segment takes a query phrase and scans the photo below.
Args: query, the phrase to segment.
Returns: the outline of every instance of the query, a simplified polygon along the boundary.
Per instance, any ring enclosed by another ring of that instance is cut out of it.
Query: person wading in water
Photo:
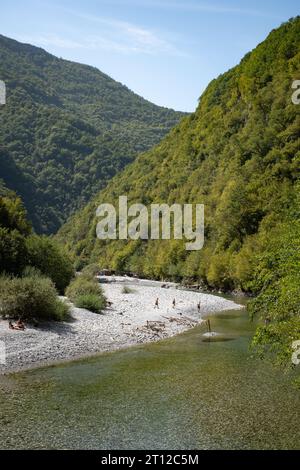
[[[172,306],[174,309],[176,305],[176,301],[174,297],[172,304]]]
[[[155,302],[155,304],[154,308],[159,308],[159,298],[157,298]]]
[[[199,303],[197,305],[198,312],[200,313],[201,307],[201,301],[199,301]]]

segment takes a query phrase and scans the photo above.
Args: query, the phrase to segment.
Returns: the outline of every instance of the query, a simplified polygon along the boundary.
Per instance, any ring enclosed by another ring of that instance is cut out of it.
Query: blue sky
[[[295,0],[237,0],[85,0],[2,0],[0,5],[1,27],[0,33],[18,40],[40,46],[57,56],[95,66],[142,96],[157,104],[174,108],[178,110],[192,111],[196,108],[198,98],[211,80],[238,63],[243,56],[265,38],[270,31],[291,17],[299,14],[299,3]]]

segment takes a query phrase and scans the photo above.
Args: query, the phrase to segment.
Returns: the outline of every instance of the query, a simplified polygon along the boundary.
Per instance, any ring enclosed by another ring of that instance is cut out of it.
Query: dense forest
[[[108,184],[86,207],[71,218],[58,233],[58,240],[66,246],[79,268],[91,262],[120,271],[129,271],[154,278],[198,282],[209,287],[226,291],[237,289],[258,295],[251,307],[252,314],[261,314],[265,322],[254,339],[263,352],[270,349],[276,350],[278,360],[283,362],[290,358],[292,340],[300,337],[300,203],[299,199],[300,137],[300,108],[292,102],[292,82],[300,77],[300,18],[296,17],[271,32],[267,39],[243,58],[239,65],[211,82],[201,97],[196,112],[186,117],[154,148],[140,156]],[[205,245],[201,251],[187,252],[182,240],[160,241],[101,241],[96,238],[96,207],[101,203],[114,203],[117,208],[118,195],[128,195],[128,203],[205,203]]]
[[[0,316],[6,318],[14,318],[30,320],[34,322],[51,319],[58,320],[66,319],[69,314],[69,306],[58,298],[58,293],[63,294],[74,275],[73,264],[62,247],[45,235],[38,235],[34,234],[22,201],[18,195],[7,188],[1,179],[0,182],[0,310]]]
[[[95,68],[57,58],[42,49],[15,41],[0,35],[0,79],[5,81],[7,90],[7,104],[0,107],[0,176],[9,188],[16,191],[22,198],[28,211],[28,215],[36,231],[42,233],[54,233],[74,210],[82,206],[99,190],[104,187],[107,181],[134,159],[137,154],[152,147],[179,121],[183,114],[166,108],[159,107],[143,99]]]

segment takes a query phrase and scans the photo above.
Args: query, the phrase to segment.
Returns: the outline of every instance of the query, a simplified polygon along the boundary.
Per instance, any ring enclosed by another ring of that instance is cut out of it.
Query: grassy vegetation
[[[66,290],[66,296],[78,307],[85,308],[94,312],[99,313],[105,308],[106,304],[106,300],[101,287],[96,279],[92,276],[84,274],[81,274],[74,279],[70,284]]]
[[[135,290],[127,286],[124,286],[122,290],[122,293],[125,294],[130,294],[135,292]]]
[[[87,294],[83,295],[80,295],[75,299],[75,303],[76,307],[83,308],[84,308],[91,311],[95,313],[101,313],[101,312],[105,307],[105,301],[102,296],[100,298],[99,294],[95,295],[96,294]]]
[[[12,318],[16,319],[20,318],[27,321],[34,320],[53,320],[60,321],[66,319],[69,313],[69,307],[57,297],[57,292],[54,285],[50,279],[36,275],[29,275],[23,278],[11,277],[3,275],[0,278],[0,315],[5,318]]]
[[[97,263],[93,263],[86,266],[81,270],[81,274],[90,276],[94,277],[95,276],[99,273],[100,269],[100,267]]]

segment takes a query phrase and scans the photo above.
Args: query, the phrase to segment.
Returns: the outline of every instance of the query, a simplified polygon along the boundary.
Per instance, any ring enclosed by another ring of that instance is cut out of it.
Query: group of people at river
[[[19,320],[15,323],[13,323],[10,319],[9,324],[9,329],[16,330],[20,330],[24,331],[26,327],[25,326],[24,322],[20,319],[17,319]],[[160,309],[159,308],[159,298],[157,297],[155,301],[154,308]],[[201,311],[201,301],[199,301],[197,305],[197,308],[199,314]],[[172,302],[172,308],[176,309],[176,299],[174,298]]]
[[[154,307],[155,308],[159,309],[159,298],[157,297],[155,302]],[[199,301],[197,305],[197,308],[199,314],[201,310],[201,301]],[[176,306],[176,299],[174,298],[172,302],[172,308],[175,308]]]
[[[206,319],[207,332],[208,331],[210,334],[211,330],[211,324],[209,319]],[[159,298],[157,297],[155,301],[154,308],[155,308],[159,309]],[[199,314],[201,311],[201,302],[200,299],[197,305],[197,310]],[[172,302],[172,308],[175,308],[176,306],[176,299],[174,298]]]

